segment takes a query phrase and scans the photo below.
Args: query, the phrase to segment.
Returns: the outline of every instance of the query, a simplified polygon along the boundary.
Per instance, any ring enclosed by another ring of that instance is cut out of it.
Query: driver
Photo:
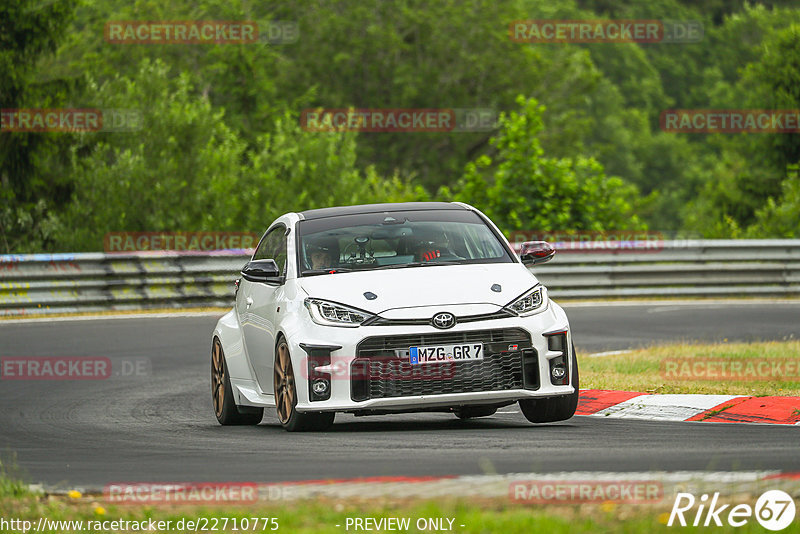
[[[306,248],[306,256],[310,264],[310,269],[324,269],[337,267],[338,260],[338,245],[335,240],[318,240],[308,244]]]
[[[418,238],[415,257],[415,261],[433,261],[441,258],[444,256],[453,256],[449,251],[449,243],[444,231],[439,229],[425,228],[416,233]]]

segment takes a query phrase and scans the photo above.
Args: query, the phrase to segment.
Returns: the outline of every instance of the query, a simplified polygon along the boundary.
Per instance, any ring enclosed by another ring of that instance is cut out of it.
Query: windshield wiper
[[[319,275],[340,273],[345,272],[349,272],[353,271],[353,269],[341,267],[331,267],[333,268],[317,269],[308,269],[301,272],[301,276],[308,276]]]

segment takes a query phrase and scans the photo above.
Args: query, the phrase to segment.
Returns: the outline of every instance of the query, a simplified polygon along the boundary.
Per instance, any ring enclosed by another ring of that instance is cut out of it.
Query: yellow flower
[[[670,514],[665,512],[665,513],[660,514],[658,515],[658,519],[659,523],[663,524],[667,524],[668,523]]]
[[[69,498],[73,499],[77,499],[81,498],[82,495],[81,492],[80,492],[76,490],[71,490],[68,494]]]
[[[613,512],[616,508],[617,506],[615,502],[611,501],[604,501],[600,506],[603,511],[606,512]]]
[[[98,515],[105,515],[106,511],[102,506],[96,506],[94,510],[95,514]]]

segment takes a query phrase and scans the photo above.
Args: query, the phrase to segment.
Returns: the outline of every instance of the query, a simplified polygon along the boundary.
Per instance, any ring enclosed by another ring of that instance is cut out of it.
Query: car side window
[[[262,239],[257,248],[253,256],[252,260],[271,259],[270,252],[271,247],[270,246],[271,241],[275,233],[276,228],[271,231],[266,235]]]
[[[263,238],[254,255],[252,260],[271,259],[275,260],[281,275],[284,275],[286,270],[287,253],[286,236],[285,238],[286,228],[280,225],[269,231],[267,235]]]

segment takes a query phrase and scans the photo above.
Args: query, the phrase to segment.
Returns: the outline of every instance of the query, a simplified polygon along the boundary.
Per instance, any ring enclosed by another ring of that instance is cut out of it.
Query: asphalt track
[[[220,427],[213,416],[209,390],[209,338],[216,316],[0,323],[0,356],[105,356],[116,364],[126,359],[147,357],[152,365],[144,375],[92,381],[0,381],[0,456],[6,465],[15,463],[28,480],[54,486],[101,487],[109,482],[247,481],[266,482],[308,479],[530,472],[686,470],[713,471],[775,469],[800,472],[800,427],[620,420],[578,416],[561,424],[530,426],[514,405],[503,409],[495,417],[463,422],[446,413],[364,417],[339,415],[332,431],[320,434],[291,434],[284,432],[270,412],[258,427]],[[568,307],[579,355],[667,341],[767,340],[800,337],[800,303],[731,302],[715,304],[580,305]]]

